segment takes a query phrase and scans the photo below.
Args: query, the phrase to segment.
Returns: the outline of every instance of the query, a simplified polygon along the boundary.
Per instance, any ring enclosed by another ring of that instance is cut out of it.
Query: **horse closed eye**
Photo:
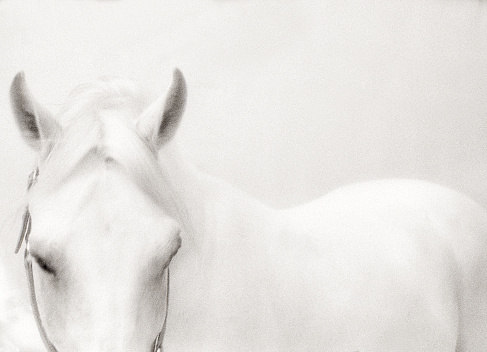
[[[49,274],[54,275],[56,274],[55,270],[41,258],[36,256],[35,259],[40,268],[45,272]]]

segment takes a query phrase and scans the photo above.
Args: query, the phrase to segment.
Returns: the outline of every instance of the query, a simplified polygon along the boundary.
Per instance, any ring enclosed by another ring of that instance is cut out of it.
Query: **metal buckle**
[[[15,251],[16,255],[19,251],[23,242],[28,240],[29,235],[31,230],[31,218],[28,206],[27,206],[24,211],[22,223],[22,227],[17,244]],[[34,185],[37,180],[39,173],[39,169],[37,166],[36,169],[29,174],[27,186],[27,191]]]
[[[33,185],[36,181],[38,177],[39,173],[39,169],[37,166],[36,168],[30,175],[29,173],[27,189],[28,191]]]
[[[153,352],[162,352],[162,347],[159,341],[160,339],[160,333],[158,333],[155,340],[154,345],[154,347]]]
[[[16,255],[19,251],[25,239],[26,243],[27,242],[31,229],[31,218],[28,206],[27,206],[24,212],[22,223],[22,227],[17,244],[16,248],[15,249],[15,253]]]

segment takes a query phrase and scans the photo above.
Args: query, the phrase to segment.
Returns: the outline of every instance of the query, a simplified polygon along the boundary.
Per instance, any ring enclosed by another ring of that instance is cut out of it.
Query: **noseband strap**
[[[30,214],[28,206],[25,209],[22,222],[22,227],[17,245],[15,251],[16,255],[19,251],[23,242],[25,242],[24,263],[27,276],[30,295],[30,301],[39,332],[48,352],[57,352],[57,350],[49,340],[43,326],[38,307],[36,297],[32,264],[32,257],[30,253],[29,242],[29,237],[31,229],[32,220]],[[165,271],[166,301],[163,324],[162,328],[155,338],[153,352],[163,352],[162,345],[166,329],[169,301],[169,265]],[[35,183],[39,174],[39,170],[37,167],[29,176],[27,189],[29,190]]]

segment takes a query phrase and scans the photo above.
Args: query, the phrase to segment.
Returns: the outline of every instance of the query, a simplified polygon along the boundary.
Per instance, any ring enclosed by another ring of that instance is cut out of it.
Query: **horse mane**
[[[62,132],[57,136],[52,150],[40,168],[39,180],[43,177],[42,188],[46,191],[51,192],[61,185],[74,174],[82,172],[91,164],[103,162],[118,167],[132,179],[135,184],[155,201],[167,208],[174,209],[175,205],[172,188],[158,164],[157,153],[149,147],[147,141],[137,132],[136,125],[137,119],[147,105],[147,100],[131,81],[123,79],[106,77],[93,82],[81,85],[70,94],[66,103],[57,116],[57,121],[62,127]]]

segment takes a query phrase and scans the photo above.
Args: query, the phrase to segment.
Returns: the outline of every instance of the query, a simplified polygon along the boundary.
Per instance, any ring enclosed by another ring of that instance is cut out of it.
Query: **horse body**
[[[299,350],[336,351],[477,351],[485,344],[487,313],[482,303],[487,296],[483,271],[486,266],[487,214],[482,207],[459,193],[428,182],[409,180],[386,180],[363,183],[342,188],[308,204],[288,210],[273,210],[224,184],[172,164],[168,169],[178,170],[178,175],[188,183],[177,189],[191,189],[190,196],[180,201],[196,206],[203,215],[187,228],[193,233],[182,233],[183,246],[173,260],[170,320],[165,345],[168,351],[180,349],[191,351],[294,351]],[[180,160],[162,152],[161,160]]]
[[[173,261],[172,303],[170,312],[171,322],[166,339],[168,351],[184,346],[183,350],[232,350],[285,351],[306,350],[347,351],[478,351],[485,343],[486,317],[482,302],[486,298],[485,277],[479,275],[486,266],[487,214],[482,207],[461,194],[427,182],[407,180],[385,180],[359,184],[340,189],[306,205],[287,210],[272,210],[236,191],[211,180],[206,190],[207,198],[199,207],[204,210],[205,216],[198,231],[187,238],[183,232],[183,247]],[[201,177],[195,177],[198,187],[202,187]],[[182,189],[195,189],[188,185]]]
[[[315,274],[302,283],[314,288],[313,279],[321,283],[316,300],[321,299],[321,316],[325,318],[324,331],[316,340],[316,346],[326,346],[323,350],[338,351],[350,350],[379,351],[448,351],[477,350],[486,344],[483,336],[466,340],[462,339],[466,331],[485,331],[485,319],[480,300],[469,292],[470,284],[486,282],[476,274],[486,263],[485,254],[487,219],[484,209],[459,194],[425,182],[397,180],[364,183],[333,192],[321,200],[294,211],[293,247],[301,248],[293,266],[300,267],[296,273],[309,271]],[[479,316],[483,315],[480,325],[474,327],[465,308],[470,302],[477,306]],[[316,258],[302,267],[297,258],[306,258],[312,248]],[[307,330],[303,328],[295,338]],[[487,291],[483,290],[481,297],[485,297]]]
[[[33,223],[30,247],[36,262],[35,271],[41,322],[48,338],[59,351],[112,351],[117,350],[148,351],[163,322],[162,312],[168,309],[164,351],[481,351],[487,346],[487,257],[487,213],[483,208],[460,194],[426,182],[399,180],[374,181],[342,188],[299,208],[274,210],[222,182],[200,173],[182,159],[172,138],[184,108],[185,88],[183,77],[177,73],[168,99],[161,99],[141,113],[120,103],[121,96],[108,100],[90,92],[88,101],[65,110],[68,121],[62,128],[45,115],[45,111],[33,103],[19,75],[12,88],[14,110],[25,138],[40,154],[40,176],[29,197]],[[170,306],[160,297],[168,293],[162,282],[170,262]],[[121,92],[104,86],[101,92]]]

